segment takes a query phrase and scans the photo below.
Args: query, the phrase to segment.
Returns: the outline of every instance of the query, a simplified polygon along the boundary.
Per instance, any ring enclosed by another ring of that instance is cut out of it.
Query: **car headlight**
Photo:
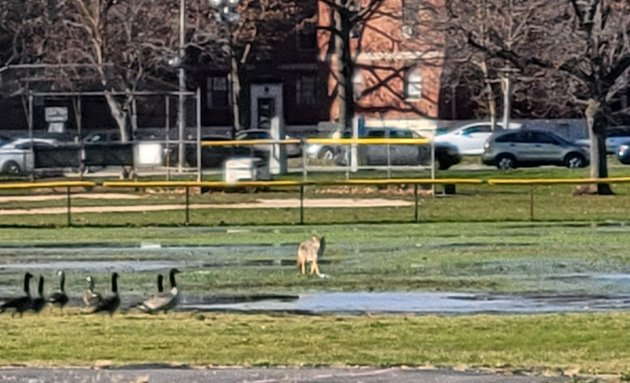
[[[621,154],[624,152],[626,152],[630,146],[630,145],[626,144],[623,144],[618,147],[618,153]]]

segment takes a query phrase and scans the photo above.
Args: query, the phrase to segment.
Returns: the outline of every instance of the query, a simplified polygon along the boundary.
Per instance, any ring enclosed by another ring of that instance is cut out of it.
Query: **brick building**
[[[367,21],[353,29],[351,43],[356,68],[353,83],[355,89],[357,114],[365,116],[369,124],[386,124],[421,128],[430,120],[439,117],[442,65],[441,52],[428,46],[439,46],[440,38],[417,22],[424,17],[415,0],[385,0]],[[312,14],[295,21],[302,26],[274,46],[262,53],[256,52],[241,74],[241,120],[244,128],[264,128],[271,114],[280,114],[286,126],[314,129],[321,123],[335,120],[340,113],[336,99],[335,56],[329,32],[325,31],[332,23],[329,8],[320,0],[312,0]],[[232,125],[232,109],[230,103],[227,63],[218,62],[199,66],[189,72],[189,85],[201,87],[202,124],[207,132],[217,128],[226,128]],[[170,102],[170,112],[166,112],[163,99],[139,100],[138,128],[160,128],[164,126],[168,114],[171,128],[176,126],[176,101]],[[105,101],[93,98],[84,101],[83,130],[116,128]],[[27,129],[22,99],[0,100],[0,109],[12,108],[10,121],[11,129]],[[36,99],[35,112],[35,129],[46,129],[42,121],[46,106],[65,105],[71,108],[72,102],[58,98]],[[189,126],[194,122],[194,102],[189,102]],[[76,124],[71,120],[70,129]]]
[[[352,33],[352,51],[355,63],[355,69],[352,81],[355,92],[356,106],[356,113],[365,117],[369,124],[385,124],[421,128],[439,115],[440,99],[439,101],[442,67],[441,37],[421,22],[425,17],[420,8],[419,1],[411,0],[385,0],[364,23],[354,26]],[[335,52],[330,48],[331,42],[331,34],[323,29],[318,35],[319,55],[320,62],[327,67],[327,95],[334,94],[337,81],[334,74]],[[318,22],[324,28],[334,25],[329,7],[319,1]],[[339,114],[339,104],[335,101],[331,105],[329,118],[335,120]]]

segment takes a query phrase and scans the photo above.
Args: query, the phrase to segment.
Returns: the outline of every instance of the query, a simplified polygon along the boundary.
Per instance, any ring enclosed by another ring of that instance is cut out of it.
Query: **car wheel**
[[[516,167],[516,162],[513,156],[511,155],[505,154],[501,154],[496,157],[496,165],[498,169],[505,170],[512,169]]]
[[[450,163],[447,161],[436,159],[437,166],[439,170],[447,170],[451,167],[451,163]]]
[[[565,158],[564,162],[566,167],[569,168],[580,168],[585,166],[585,160],[583,156],[579,154],[575,153],[569,153]]]
[[[330,147],[325,147],[321,149],[318,155],[318,156],[320,159],[329,160],[333,160],[335,156],[335,154],[332,148]]]
[[[18,163],[14,161],[9,161],[4,164],[4,165],[2,169],[2,173],[13,175],[18,175],[22,174],[22,170]]]

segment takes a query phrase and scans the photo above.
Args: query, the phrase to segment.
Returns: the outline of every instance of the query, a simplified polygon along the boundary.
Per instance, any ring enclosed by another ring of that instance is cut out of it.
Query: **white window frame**
[[[405,76],[404,86],[405,88],[405,98],[409,100],[420,100],[422,97],[422,90],[423,86],[422,82],[423,78],[420,68],[414,67],[408,70]]]

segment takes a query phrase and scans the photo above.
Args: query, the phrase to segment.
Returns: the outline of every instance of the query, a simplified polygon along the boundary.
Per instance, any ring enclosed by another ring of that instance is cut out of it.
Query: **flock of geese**
[[[59,290],[46,297],[44,293],[44,277],[40,275],[38,285],[38,297],[33,297],[30,292],[30,281],[34,277],[30,272],[26,272],[24,276],[23,295],[9,300],[0,305],[0,314],[8,310],[13,310],[12,317],[18,314],[22,316],[24,312],[31,311],[39,314],[47,304],[63,309],[69,302],[69,298],[65,290],[65,274],[62,270],[57,272],[60,279]],[[94,281],[91,276],[87,276],[88,288],[83,295],[83,301],[88,313],[107,313],[111,316],[118,310],[121,301],[118,289],[118,272],[113,272],[111,278],[111,294],[104,296],[94,291]],[[165,292],[163,286],[163,275],[157,275],[157,283],[158,293],[136,306],[142,311],[148,313],[167,312],[172,309],[179,303],[180,293],[176,283],[175,275],[180,271],[173,267],[169,272],[170,290]]]

